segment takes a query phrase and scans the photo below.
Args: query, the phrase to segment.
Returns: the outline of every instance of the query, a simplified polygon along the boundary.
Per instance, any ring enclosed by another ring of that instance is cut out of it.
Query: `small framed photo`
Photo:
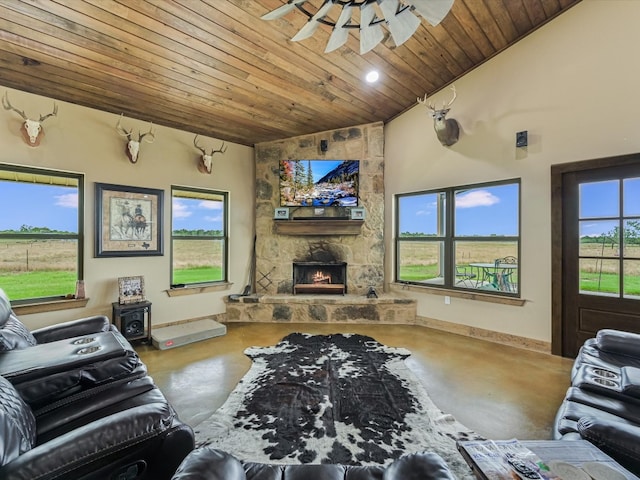
[[[353,220],[364,220],[365,218],[365,208],[361,208],[357,207],[359,208],[351,208],[350,211],[350,218]]]
[[[140,302],[145,300],[145,295],[144,276],[131,276],[129,277],[122,277],[118,278],[119,296],[119,304],[127,304]]]
[[[286,220],[289,219],[289,208],[276,208],[274,212],[274,218],[277,219],[282,219]]]

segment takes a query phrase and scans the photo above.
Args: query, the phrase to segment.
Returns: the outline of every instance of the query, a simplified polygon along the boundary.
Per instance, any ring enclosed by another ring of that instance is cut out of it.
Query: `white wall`
[[[551,341],[551,244],[550,167],[554,164],[640,152],[640,97],[638,93],[640,29],[640,0],[584,0],[567,12],[454,83],[458,94],[449,116],[458,120],[463,130],[459,142],[451,147],[443,147],[437,140],[424,106],[418,105],[392,121],[385,128],[385,244],[387,252],[393,252],[393,204],[394,194],[521,177],[522,246],[520,263],[522,297],[528,301],[523,308],[455,298],[446,306],[441,296],[418,293],[407,294],[418,299],[418,316],[547,341]],[[529,147],[525,150],[515,148],[515,134],[523,130],[529,131]],[[451,95],[447,88],[430,98],[438,105]],[[386,280],[393,279],[393,258],[386,255]]]
[[[225,312],[223,296],[241,292],[247,282],[254,235],[254,171],[253,148],[230,143],[225,154],[214,156],[212,175],[199,174],[196,167],[199,153],[192,145],[195,134],[155,125],[156,139],[151,145],[143,142],[137,165],[130,164],[124,153],[126,140],[114,130],[119,116],[63,102],[58,102],[58,115],[44,122],[45,136],[40,146],[31,148],[23,141],[19,131],[22,120],[16,113],[2,110],[0,114],[0,162],[85,173],[85,280],[87,296],[91,298],[86,308],[20,316],[31,329],[93,314],[111,315],[111,303],[118,297],[117,278],[121,276],[144,275],[146,296],[152,303],[153,325],[206,316]],[[230,213],[229,280],[234,284],[229,290],[170,298],[165,292],[170,283],[171,185],[199,187],[229,192]],[[164,256],[147,257],[94,258],[94,182],[119,184],[164,190]],[[3,89],[2,96],[7,90],[12,104],[32,118],[51,111],[54,100],[11,89]],[[138,130],[146,131],[150,126],[147,122],[124,118],[123,126],[137,134]],[[200,136],[200,142],[207,147],[220,146],[220,140]]]

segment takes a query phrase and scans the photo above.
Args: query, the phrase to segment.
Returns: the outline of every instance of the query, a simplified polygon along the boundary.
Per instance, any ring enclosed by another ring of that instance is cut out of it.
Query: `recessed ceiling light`
[[[373,70],[373,71],[368,72],[365,78],[367,82],[372,83],[376,82],[379,78],[379,74],[378,71]]]

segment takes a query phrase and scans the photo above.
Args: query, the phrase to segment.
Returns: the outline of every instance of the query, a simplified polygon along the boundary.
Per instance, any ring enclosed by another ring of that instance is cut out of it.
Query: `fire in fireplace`
[[[346,294],[347,289],[346,284],[347,262],[334,262],[330,263],[316,262],[293,262],[293,294],[300,293],[331,294]]]

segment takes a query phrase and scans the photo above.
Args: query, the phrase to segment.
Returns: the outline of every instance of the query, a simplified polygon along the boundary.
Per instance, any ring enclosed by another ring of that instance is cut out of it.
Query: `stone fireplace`
[[[228,297],[226,320],[232,322],[292,322],[414,324],[416,319],[416,300],[384,294],[384,246],[383,237],[384,215],[384,124],[380,122],[256,145],[256,202],[255,295]],[[365,214],[353,220],[347,207],[322,208],[298,207],[289,209],[289,219],[274,218],[275,209],[279,207],[279,161],[300,159],[360,160],[358,207],[364,207]],[[372,287],[381,294],[377,299],[366,295]],[[319,145],[324,140],[327,144],[328,150],[322,152]],[[310,267],[306,273],[296,270],[302,266]]]
[[[331,280],[333,285],[343,281],[345,293],[364,296],[372,286],[380,293],[384,288],[384,248],[383,233],[384,211],[384,138],[383,123],[379,122],[256,145],[256,279],[255,292],[260,295],[289,295],[302,293],[305,288],[295,289],[294,264],[302,262],[343,263],[349,266],[343,280]],[[360,160],[359,207],[364,207],[365,215],[361,220],[351,220],[348,207],[315,208],[309,207],[290,207],[289,220],[274,219],[275,209],[279,207],[279,168],[281,160],[299,160],[303,159]],[[320,140],[327,140],[327,150],[323,153],[320,148]],[[332,287],[321,287],[336,293]],[[296,229],[284,229],[283,224]]]

